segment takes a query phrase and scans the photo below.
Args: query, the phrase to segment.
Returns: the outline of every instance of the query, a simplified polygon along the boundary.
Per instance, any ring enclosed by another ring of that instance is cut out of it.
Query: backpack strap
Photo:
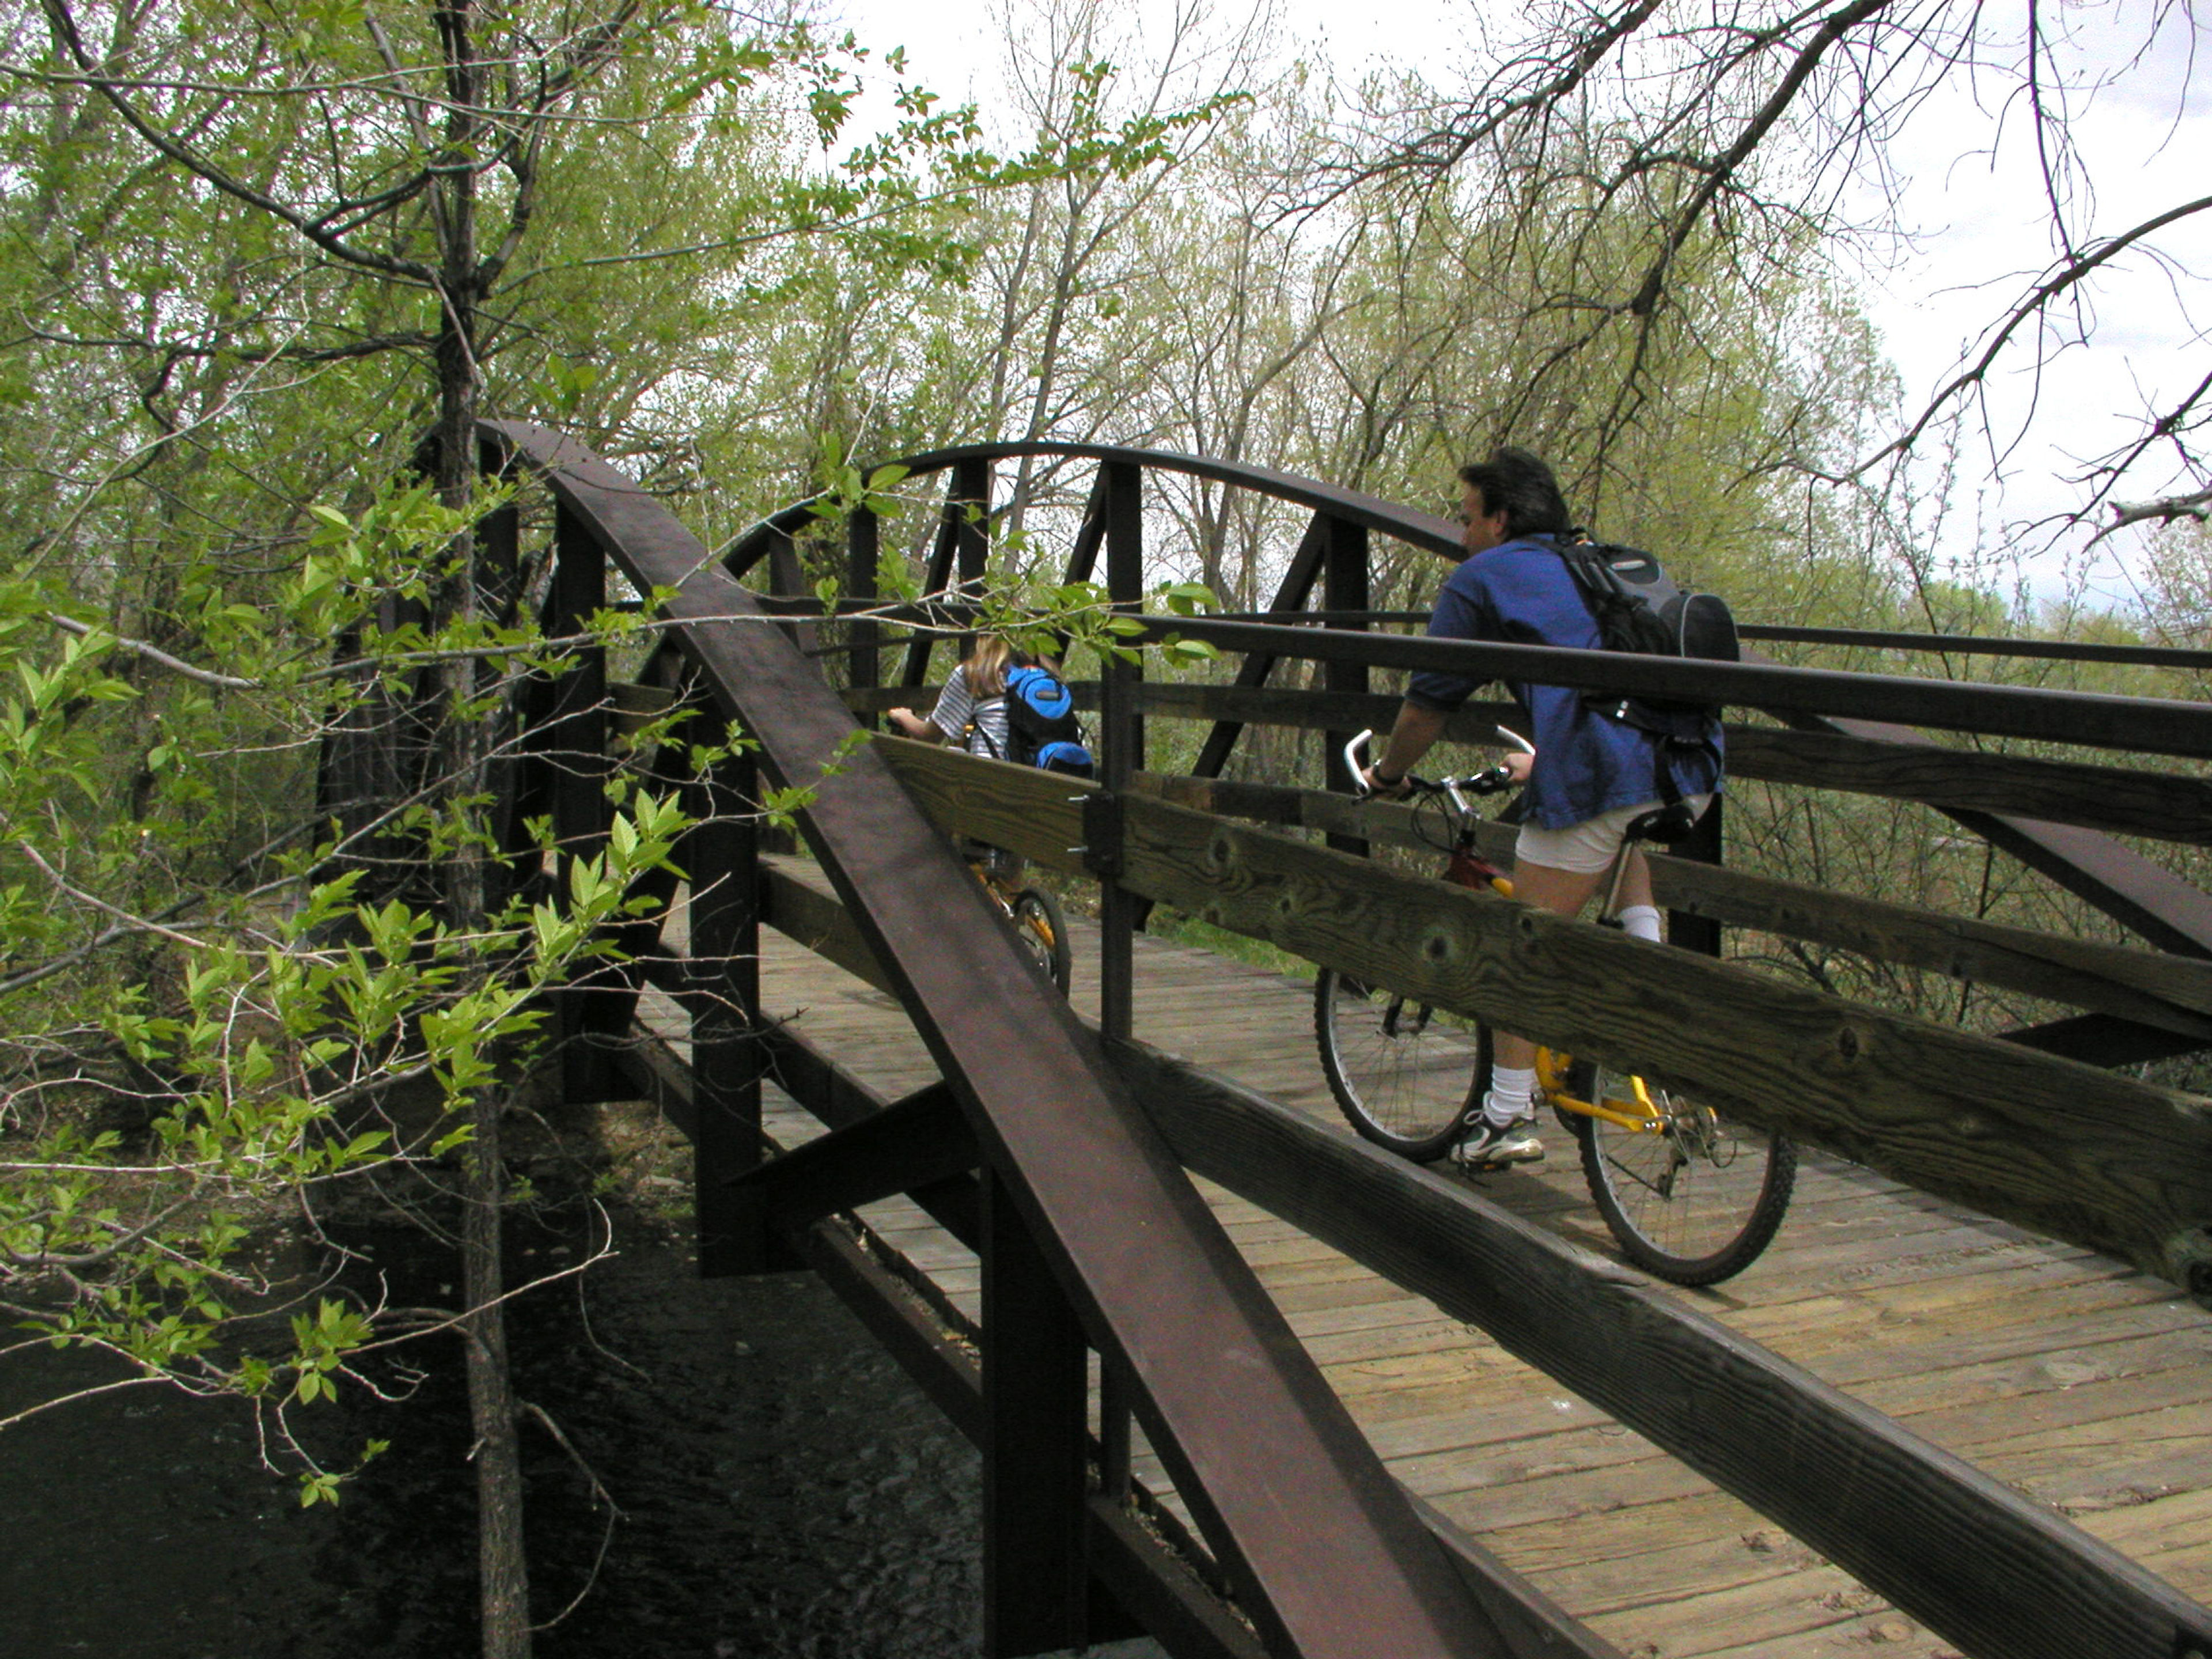
[[[994,704],[1005,708],[1006,696],[1002,693],[996,696],[981,700],[972,704],[967,732],[963,733],[969,752],[974,752],[973,738],[980,737],[988,751],[988,757],[1001,760],[1007,758],[980,716],[983,709]]]

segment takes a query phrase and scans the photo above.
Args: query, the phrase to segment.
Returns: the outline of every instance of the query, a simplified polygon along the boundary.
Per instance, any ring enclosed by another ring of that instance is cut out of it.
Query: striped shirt
[[[976,702],[969,690],[965,664],[954,666],[930,719],[954,744],[966,747],[970,752],[992,758],[1006,758],[1009,738],[1009,720],[1006,701],[1003,695]]]

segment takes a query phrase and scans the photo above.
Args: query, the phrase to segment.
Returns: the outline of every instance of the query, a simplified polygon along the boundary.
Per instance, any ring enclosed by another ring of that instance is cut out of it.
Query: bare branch
[[[148,919],[137,917],[71,884],[40,855],[29,842],[18,839],[17,847],[37,868],[46,874],[58,891],[119,921],[127,931],[151,933],[196,950],[205,950],[210,948],[204,942]]]
[[[54,625],[80,637],[100,637],[118,648],[137,655],[164,668],[199,683],[220,689],[251,690],[260,689],[261,682],[223,674],[195,666],[144,641],[118,635],[109,635],[62,614],[49,611],[46,619]]]

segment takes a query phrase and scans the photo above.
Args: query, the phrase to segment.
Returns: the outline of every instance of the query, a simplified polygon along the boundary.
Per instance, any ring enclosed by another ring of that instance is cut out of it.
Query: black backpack
[[[1667,577],[1653,556],[1636,549],[1560,538],[1555,544],[1590,609],[1605,648],[1649,654],[1729,661],[1741,660],[1741,640],[1726,602],[1711,594],[1684,591]],[[1674,779],[1670,759],[1685,750],[1702,750],[1718,756],[1718,703],[1590,690],[1580,694],[1586,708],[1654,737],[1654,787],[1664,813],[1643,833],[1662,845],[1682,839],[1694,826]]]
[[[1055,672],[1040,665],[1020,660],[1007,673],[1004,697],[1008,716],[1008,751],[1001,759],[1086,779],[1094,775],[1095,763],[1075,714],[1072,691]]]
[[[1725,601],[1711,593],[1683,590],[1667,576],[1652,555],[1628,547],[1561,539],[1555,545],[1589,607],[1606,649],[1657,655],[1728,661],[1741,659],[1737,626]],[[1593,691],[1583,694],[1586,705],[1613,718],[1664,738],[1698,740],[1717,713],[1718,703]]]

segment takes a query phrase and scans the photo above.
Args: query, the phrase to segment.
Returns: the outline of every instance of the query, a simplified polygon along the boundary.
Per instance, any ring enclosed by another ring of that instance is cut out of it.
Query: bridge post
[[[1327,548],[1324,568],[1324,608],[1331,612],[1369,611],[1370,607],[1369,538],[1365,526],[1333,517],[1327,520]],[[1324,735],[1324,787],[1333,794],[1349,794],[1353,781],[1341,752],[1352,732],[1331,731]],[[1370,690],[1370,670],[1364,663],[1330,660],[1323,664],[1324,690],[1332,694],[1365,695]],[[1369,848],[1364,838],[1330,834],[1327,844],[1338,850],[1364,857]],[[1328,624],[1364,633],[1369,625],[1364,620]]]
[[[847,592],[851,600],[871,605],[879,598],[879,522],[876,514],[864,507],[854,510],[848,522]],[[872,617],[856,617],[848,623],[848,684],[854,690],[873,690],[880,687],[882,624]],[[866,728],[875,729],[877,716],[866,714],[857,716]]]
[[[1130,1036],[1133,1017],[1133,939],[1140,921],[1142,901],[1109,877],[1102,887],[1100,992],[1101,1031],[1109,1038]],[[1105,465],[1107,587],[1114,607],[1141,610],[1143,573],[1141,474],[1133,464],[1110,463]],[[1101,781],[1111,795],[1125,794],[1143,763],[1144,729],[1137,708],[1140,671],[1136,665],[1109,655],[1102,662],[1101,711]]]
[[[983,1447],[985,1652],[988,1659],[1006,1659],[1084,1646],[1088,1641],[1087,1487],[1087,1350],[1082,1328],[1001,1177],[987,1165],[983,1172]]]
[[[494,754],[489,763],[489,780],[496,805],[494,816],[497,854],[486,866],[486,902],[494,911],[517,894],[542,866],[540,850],[526,830],[522,802],[531,781],[527,731],[543,709],[545,682],[533,678],[517,689],[514,707],[524,737],[513,751]],[[478,530],[480,589],[487,611],[501,626],[512,626],[517,618],[522,596],[520,508],[511,501],[485,517]]]
[[[552,772],[551,810],[561,889],[565,893],[571,866],[599,852],[611,829],[612,809],[604,788],[611,762],[608,752],[607,687],[604,650],[586,647],[574,651],[556,684],[544,757]],[[611,1010],[605,991],[593,988],[587,979],[557,994],[564,1097],[574,1104],[607,1099],[613,1085],[610,1058],[599,1043],[622,1034],[605,1028],[621,1011],[618,993]],[[605,556],[587,526],[563,504],[556,515],[553,571],[545,605],[544,629],[550,637],[573,635],[606,603]]]
[[[957,508],[954,536],[959,599],[965,604],[977,601],[987,577],[993,485],[992,467],[987,460],[971,459],[957,464],[954,471],[955,489],[949,507]],[[973,507],[975,517],[970,519],[967,509]]]
[[[1691,835],[1668,849],[1676,856],[1716,866],[1723,862],[1725,797],[1716,798]],[[1722,928],[1718,919],[1674,910],[1668,915],[1668,940],[1676,946],[1717,958],[1722,954]]]
[[[780,1264],[771,1246],[759,1188],[733,1183],[761,1162],[763,1049],[756,1029],[759,1000],[759,830],[754,817],[757,770],[750,756],[740,755],[712,769],[697,787],[698,821],[689,835],[686,865],[690,877],[689,960],[694,977],[691,1012],[692,1064],[697,1119],[693,1138],[695,1208],[700,1274],[708,1278],[767,1271]]]

